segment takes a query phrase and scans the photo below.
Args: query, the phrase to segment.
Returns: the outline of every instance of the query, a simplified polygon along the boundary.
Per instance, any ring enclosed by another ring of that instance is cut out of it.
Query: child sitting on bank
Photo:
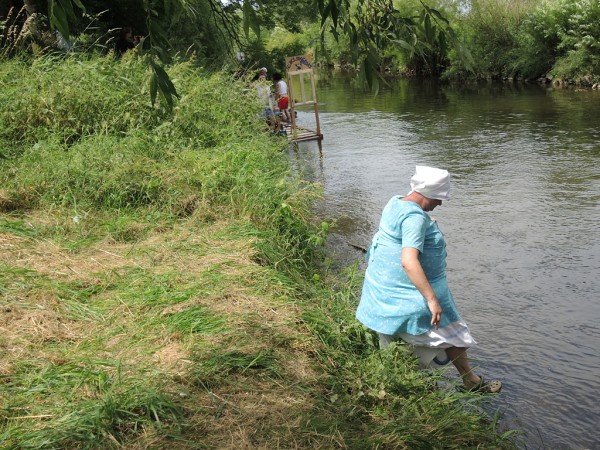
[[[279,118],[275,114],[272,106],[271,89],[266,79],[266,74],[261,71],[254,77],[254,85],[262,107],[261,115],[265,120],[270,129],[275,133],[278,133],[282,131],[282,126]]]

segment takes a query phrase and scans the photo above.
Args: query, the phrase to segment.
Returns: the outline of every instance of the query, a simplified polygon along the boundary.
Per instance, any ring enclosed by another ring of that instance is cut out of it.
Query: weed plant
[[[321,249],[329,224],[315,224],[309,208],[319,189],[292,176],[281,149],[288,141],[265,133],[254,89],[224,73],[208,74],[191,62],[174,64],[168,71],[181,96],[172,114],[152,106],[142,88],[146,68],[134,58],[6,60],[0,64],[0,116],[0,183],[0,351],[0,448],[88,449],[135,448],[510,448],[512,444],[478,408],[476,400],[434,386],[435,378],[417,370],[405,347],[378,352],[371,335],[353,320],[359,278],[354,271],[341,280],[323,270]]]

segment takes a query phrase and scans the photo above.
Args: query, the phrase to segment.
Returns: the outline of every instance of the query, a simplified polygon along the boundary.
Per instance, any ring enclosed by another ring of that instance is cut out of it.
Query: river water
[[[378,225],[381,210],[392,195],[405,195],[416,164],[430,165],[448,169],[453,177],[453,198],[433,212],[448,242],[448,280],[460,310],[479,345],[469,352],[482,374],[501,379],[505,387],[492,406],[503,412],[502,427],[523,429],[522,447],[530,449],[600,449],[600,279],[600,91],[559,90],[528,85],[443,86],[434,82],[399,80],[375,97],[358,89],[349,78],[332,77],[318,81],[321,129],[324,136],[321,147],[313,140],[288,149],[291,162],[309,179],[323,184],[324,197],[317,207],[318,216],[338,222],[329,241],[330,252],[341,266],[358,261],[364,269],[362,254],[347,244],[367,246]],[[311,123],[313,115],[300,111],[299,123]]]

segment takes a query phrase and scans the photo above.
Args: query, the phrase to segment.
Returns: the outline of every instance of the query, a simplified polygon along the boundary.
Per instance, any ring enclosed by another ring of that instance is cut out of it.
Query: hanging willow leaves
[[[156,101],[158,90],[158,77],[155,71],[154,70],[151,74],[149,82],[149,88],[151,100],[152,105],[154,106]]]
[[[243,26],[246,37],[250,36],[249,35],[250,29],[256,34],[257,38],[260,38],[260,26],[258,17],[256,11],[253,6],[251,0],[243,0],[243,4],[242,8],[243,14]]]
[[[149,62],[152,72],[150,82],[150,91],[152,103],[154,105],[156,98],[158,92],[165,101],[169,109],[172,110],[174,103],[174,97],[179,99],[179,96],[174,85],[166,72],[162,67],[152,60],[150,58]]]
[[[450,47],[454,47],[467,67],[471,67],[472,59],[465,47],[461,45],[449,22],[439,11],[429,7],[419,0],[421,14],[407,18],[395,7],[393,0],[358,0],[351,3],[347,0],[316,0],[321,16],[322,43],[325,41],[325,33],[330,32],[337,41],[340,35],[345,35],[349,40],[351,48],[351,63],[360,69],[360,78],[376,93],[379,87],[379,82],[383,80],[380,73],[379,56],[389,49],[402,49],[408,52],[410,59],[416,55],[422,60],[422,64],[430,73],[435,74],[442,70]]]
[[[172,111],[175,101],[179,96],[175,87],[164,68],[157,61],[167,65],[170,58],[169,52],[164,49],[169,48],[168,34],[160,23],[164,20],[172,25],[183,13],[195,17],[196,12],[187,0],[147,0],[143,2],[143,7],[146,14],[146,23],[148,34],[138,46],[138,52],[141,56],[145,56],[150,69],[150,73],[148,82],[151,102],[154,107],[158,96],[162,99],[168,111]],[[48,0],[49,21],[52,29],[58,30],[65,39],[70,39],[70,32],[69,21],[77,21],[74,6],[85,12],[85,7],[81,0]],[[250,5],[250,11],[255,15],[249,14],[249,23],[253,30],[258,31],[258,23],[255,12],[252,8],[249,0],[244,0],[244,4]]]
[[[75,20],[76,17],[71,0],[48,0],[48,8],[50,25],[52,29],[58,30],[65,39],[69,39],[70,34],[69,21],[71,20]],[[73,3],[83,11],[85,11],[85,7],[80,0],[73,0]]]

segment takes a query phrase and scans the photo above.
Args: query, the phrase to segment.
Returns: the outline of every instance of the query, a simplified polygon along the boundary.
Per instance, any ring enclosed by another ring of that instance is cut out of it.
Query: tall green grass
[[[497,422],[501,415],[487,417],[481,406],[490,400],[462,393],[456,389],[461,383],[451,374],[440,371],[417,371],[417,363],[407,345],[397,344],[385,350],[379,350],[376,335],[357,322],[354,317],[360,280],[354,266],[347,269],[347,284],[330,297],[330,301],[317,307],[307,307],[302,317],[304,325],[320,340],[325,348],[317,354],[328,374],[326,396],[329,406],[320,408],[324,425],[321,431],[331,433],[333,429],[345,430],[349,448],[495,448],[514,448],[518,431],[501,429]]]
[[[145,215],[157,212],[168,222],[205,210],[224,215],[241,215],[284,236],[284,240],[302,260],[312,230],[304,225],[309,214],[310,187],[302,188],[288,177],[284,157],[279,151],[281,145],[259,131],[262,126],[256,112],[258,107],[253,89],[225,75],[210,75],[188,63],[174,66],[170,74],[183,95],[172,115],[151,106],[143,88],[147,68],[135,59],[115,61],[107,57],[86,60],[68,59],[62,60],[42,59],[31,62],[12,60],[0,66],[0,82],[8,87],[0,92],[0,137],[12,144],[0,150],[5,157],[0,175],[4,189],[2,206],[6,210],[20,211],[35,207],[56,207],[71,211],[73,217],[81,216],[80,211],[116,211],[122,215],[143,209]],[[127,240],[127,230],[123,230],[122,240]]]
[[[155,386],[150,388],[145,378],[130,379],[123,375],[120,368],[110,361],[93,360],[67,361],[62,364],[47,364],[41,361],[22,362],[20,371],[3,380],[1,391],[8,398],[1,411],[3,424],[0,438],[4,448],[119,448],[129,435],[141,433],[150,428],[170,428],[181,421],[183,410],[161,389],[158,378],[154,380]],[[42,422],[35,421],[41,418]]]

